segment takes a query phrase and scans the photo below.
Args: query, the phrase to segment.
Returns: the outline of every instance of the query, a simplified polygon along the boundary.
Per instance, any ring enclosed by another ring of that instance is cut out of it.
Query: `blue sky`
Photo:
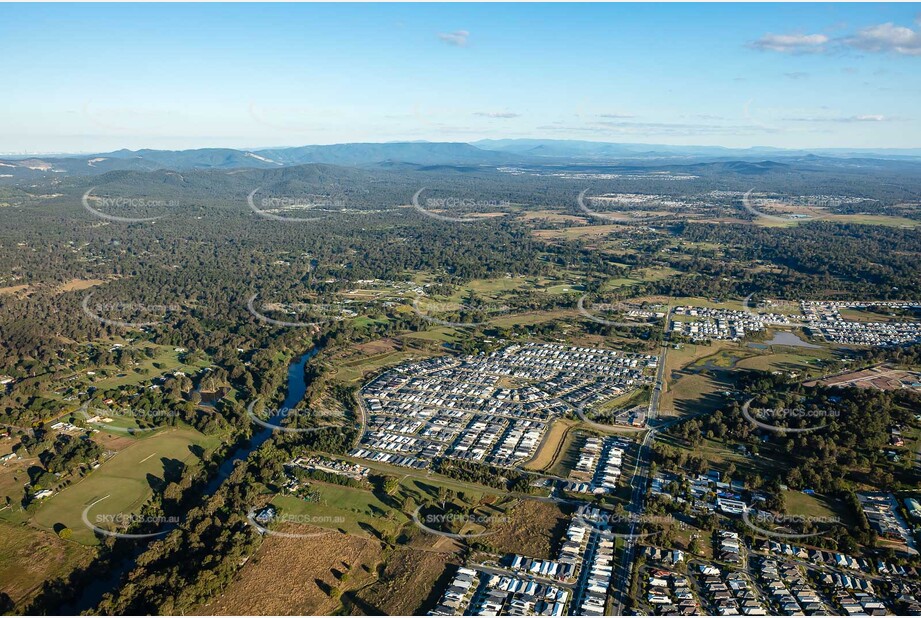
[[[654,143],[797,147],[921,147],[921,4],[633,4],[601,5],[423,4],[325,5],[315,4],[1,5],[0,50],[5,85],[0,123],[0,152],[89,152],[123,148],[256,147],[366,141],[422,140],[469,141],[484,138],[525,137]]]

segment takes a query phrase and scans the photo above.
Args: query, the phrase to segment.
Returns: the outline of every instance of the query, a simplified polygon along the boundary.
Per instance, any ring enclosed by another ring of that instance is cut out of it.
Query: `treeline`
[[[475,462],[457,461],[443,458],[435,462],[433,469],[438,473],[460,481],[476,483],[503,490],[526,493],[530,490],[530,480],[528,475],[520,474],[513,471]]]

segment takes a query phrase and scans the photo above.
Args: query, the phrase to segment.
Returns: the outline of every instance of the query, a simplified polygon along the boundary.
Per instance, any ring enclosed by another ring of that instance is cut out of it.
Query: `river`
[[[84,586],[76,603],[63,605],[58,612],[62,615],[73,615],[92,610],[99,604],[104,594],[117,588],[124,576],[133,569],[139,556],[147,547],[142,541],[132,552],[103,576],[92,579],[88,585]],[[220,486],[231,474],[237,462],[245,460],[272,436],[273,430],[254,423],[254,431],[249,441],[238,446],[220,465],[216,474],[208,483],[202,495],[202,502],[215,493]],[[268,424],[275,424],[284,419],[285,410],[292,409],[301,402],[306,393],[305,367],[307,362],[319,352],[320,347],[314,347],[304,354],[296,358],[289,364],[287,378],[287,393],[281,408],[268,420]]]

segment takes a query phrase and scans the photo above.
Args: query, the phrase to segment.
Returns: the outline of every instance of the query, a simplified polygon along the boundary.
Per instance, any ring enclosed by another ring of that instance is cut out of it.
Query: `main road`
[[[651,459],[650,448],[657,432],[674,421],[657,425],[660,400],[664,385],[668,344],[667,339],[671,307],[670,302],[664,320],[663,340],[653,388],[650,398],[647,420],[648,430],[639,446],[636,465],[630,485],[632,489],[630,502],[625,509],[632,514],[629,532],[624,539],[624,549],[615,580],[612,610],[613,615],[622,615],[629,596],[630,577],[636,556],[637,544],[636,529],[643,513]]]
[[[613,615],[622,615],[629,594],[630,576],[636,555],[636,529],[644,509],[645,496],[648,479],[650,458],[649,453],[649,445],[653,442],[657,429],[650,429],[645,435],[638,451],[636,467],[630,485],[632,490],[630,502],[625,509],[632,515],[628,534],[624,536],[624,547],[622,556],[613,586],[614,592]]]

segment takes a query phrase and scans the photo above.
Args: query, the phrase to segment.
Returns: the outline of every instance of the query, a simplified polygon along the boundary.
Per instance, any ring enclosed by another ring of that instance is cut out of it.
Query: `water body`
[[[796,333],[785,331],[776,331],[773,338],[765,344],[767,345],[778,345],[808,348],[820,348],[821,346],[811,344],[803,340]]]
[[[277,425],[284,419],[285,410],[292,409],[304,399],[307,387],[304,370],[307,362],[319,352],[319,348],[315,347],[303,355],[295,359],[289,364],[287,379],[287,394],[281,408],[267,420],[268,424]],[[254,423],[254,432],[249,442],[241,446],[228,457],[220,466],[216,475],[208,484],[202,497],[212,496],[233,471],[237,462],[245,460],[272,436],[274,430]]]
[[[83,588],[80,595],[75,603],[65,605],[60,608],[60,615],[74,615],[94,609],[102,599],[103,595],[117,588],[125,575],[133,569],[138,558],[148,546],[142,542],[132,552],[102,577],[95,578]],[[254,423],[255,430],[249,441],[241,445],[229,455],[219,467],[216,475],[207,485],[202,495],[202,502],[215,493],[220,486],[231,474],[237,462],[245,460],[272,436],[273,430]],[[320,347],[315,347],[289,363],[287,379],[287,394],[281,409],[267,421],[271,424],[276,424],[284,418],[283,410],[294,408],[305,397],[307,386],[304,370],[307,362],[319,352]]]

